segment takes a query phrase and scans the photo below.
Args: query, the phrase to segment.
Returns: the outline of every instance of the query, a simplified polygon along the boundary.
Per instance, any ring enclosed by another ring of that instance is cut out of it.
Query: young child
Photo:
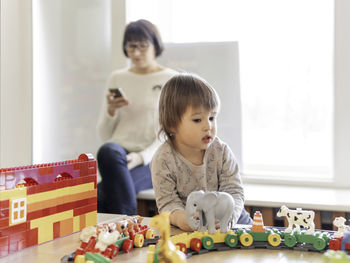
[[[199,190],[228,192],[234,199],[235,205],[232,223],[252,224],[252,220],[244,209],[244,197],[243,188],[237,163],[233,154],[229,147],[216,136],[216,119],[220,106],[220,102],[217,93],[206,81],[195,75],[186,73],[182,73],[172,77],[164,86],[160,95],[159,108],[160,132],[165,134],[166,140],[164,144],[159,147],[151,162],[151,170],[153,186],[155,193],[156,201],[159,212],[170,211],[170,223],[186,231],[191,231],[186,218],[185,208],[187,196],[192,192]]]

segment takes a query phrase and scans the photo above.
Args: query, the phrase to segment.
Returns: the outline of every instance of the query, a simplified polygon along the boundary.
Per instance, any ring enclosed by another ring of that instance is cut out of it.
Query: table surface
[[[249,249],[235,249],[237,250],[221,251],[215,251],[200,255],[196,255],[188,259],[187,262],[192,263],[198,262],[203,263],[209,262],[211,263],[215,260],[222,263],[231,262],[295,262],[322,262],[322,253],[314,252],[306,252],[286,250]],[[24,249],[14,254],[9,255],[0,259],[0,262],[24,262],[28,263],[33,262],[60,262],[62,257],[75,251],[80,246],[79,233],[75,233],[70,235],[53,240],[39,245]],[[122,252],[118,254],[114,262],[122,262],[145,263],[148,247],[142,248],[135,248],[128,254]],[[102,223],[114,222],[123,216],[120,215],[103,214],[98,214],[97,222]],[[176,228],[172,228],[171,233],[172,235],[181,233],[182,231]],[[144,223],[148,224],[150,218],[145,218]]]

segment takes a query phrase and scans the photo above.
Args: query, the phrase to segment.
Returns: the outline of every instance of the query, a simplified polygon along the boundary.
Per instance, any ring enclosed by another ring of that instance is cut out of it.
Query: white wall
[[[334,98],[335,98],[334,105],[334,163],[337,185],[350,187],[349,173],[350,151],[350,71],[350,33],[349,29],[350,21],[350,1],[346,0],[335,0],[335,36],[334,69],[334,83],[335,87]]]
[[[31,126],[32,120],[31,107],[32,109],[31,74],[31,1],[11,0],[1,0],[1,71],[0,108],[0,167],[6,167],[30,163],[32,159],[31,155],[32,149],[31,137],[32,137]],[[338,186],[350,186],[348,178],[348,169],[350,142],[349,136],[350,132],[350,123],[349,119],[350,109],[350,72],[350,53],[349,49],[350,43],[349,29],[350,19],[350,0],[335,0],[335,16],[336,20],[335,39],[334,79],[335,91],[334,112],[335,116],[334,123],[334,162]],[[109,71],[113,68],[125,66],[125,59],[121,53],[121,35],[125,22],[125,1],[111,0],[112,13],[111,44],[112,59],[109,63]]]
[[[91,153],[95,155],[99,146],[96,130],[96,125],[107,77],[110,71],[111,59],[111,2],[94,0],[89,1],[81,0],[57,0],[53,1],[35,0],[33,22],[34,50],[34,84],[33,88],[34,96],[34,130],[33,159],[35,163],[51,162],[63,160],[74,159],[81,153]]]
[[[8,167],[28,164],[32,162],[32,55],[31,51],[32,45],[31,26],[32,22],[31,9],[31,1],[13,0],[1,0],[1,77],[0,100],[0,167]]]
[[[199,43],[173,43],[165,44],[165,50],[158,60],[161,64],[176,70],[181,71],[194,72],[206,80],[216,89],[221,101],[220,110],[217,121],[218,125],[217,133],[220,139],[229,145],[237,159],[240,167],[242,167],[242,138],[241,111],[239,67],[239,53],[238,42],[203,42]]]

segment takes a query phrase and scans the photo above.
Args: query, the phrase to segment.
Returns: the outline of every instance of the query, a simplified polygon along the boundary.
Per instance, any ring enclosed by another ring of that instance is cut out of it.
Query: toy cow
[[[285,229],[285,233],[291,233],[293,229],[293,225],[295,225],[295,227],[296,231],[300,232],[300,225],[309,229],[306,232],[306,234],[313,234],[315,230],[315,226],[314,221],[315,214],[314,211],[311,211],[303,210],[300,208],[295,209],[297,210],[292,210],[287,207],[283,205],[279,210],[276,215],[279,217],[285,216],[288,222],[288,226],[286,230]]]

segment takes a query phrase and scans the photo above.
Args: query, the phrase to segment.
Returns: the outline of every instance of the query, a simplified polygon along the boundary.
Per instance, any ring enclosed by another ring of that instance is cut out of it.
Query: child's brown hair
[[[188,73],[179,73],[168,80],[162,89],[159,102],[159,114],[160,130],[159,134],[165,134],[166,139],[171,142],[172,147],[174,144],[174,138],[171,131],[176,129],[180,123],[183,115],[188,107],[190,106],[194,108],[203,107],[208,110],[219,109],[220,101],[216,91],[212,88],[210,84],[200,77],[194,74]]]

